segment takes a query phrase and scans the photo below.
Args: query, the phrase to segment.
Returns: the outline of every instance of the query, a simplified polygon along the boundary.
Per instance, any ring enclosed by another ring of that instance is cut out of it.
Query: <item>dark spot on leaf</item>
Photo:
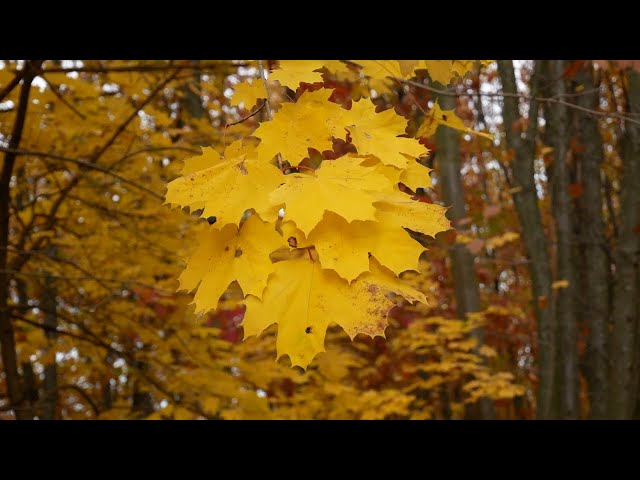
[[[207,222],[210,224],[208,225],[212,225],[216,223],[217,219],[215,216],[210,216],[207,218]]]
[[[305,333],[310,334],[312,332],[312,328],[313,327],[310,326],[306,327],[305,332]]]
[[[237,168],[240,170],[241,174],[246,175],[249,173],[244,165],[244,160],[236,165],[236,169]]]
[[[288,242],[289,246],[293,248],[297,248],[297,239],[294,237],[292,236],[288,238]]]
[[[447,116],[443,114],[442,117],[443,120],[446,121],[447,121]]]
[[[373,285],[369,285],[368,290],[371,295],[375,295],[379,293],[379,287],[376,287],[378,286],[371,284]]]
[[[228,252],[230,248],[228,247],[230,246],[226,246],[224,250],[226,252],[227,250]]]
[[[242,251],[240,248],[237,248],[235,251],[235,256],[236,258],[241,256],[243,252]]]

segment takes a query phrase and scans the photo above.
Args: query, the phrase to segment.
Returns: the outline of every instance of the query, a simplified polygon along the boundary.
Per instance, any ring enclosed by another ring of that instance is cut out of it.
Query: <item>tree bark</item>
[[[578,378],[577,323],[575,312],[576,277],[574,270],[572,241],[573,231],[571,212],[571,203],[568,191],[569,183],[568,159],[569,151],[569,118],[567,106],[560,104],[549,104],[547,110],[548,129],[547,134],[548,142],[553,148],[554,159],[549,180],[552,187],[552,208],[556,229],[556,280],[565,280],[569,282],[568,287],[559,289],[555,292],[555,313],[558,332],[558,359],[556,373],[558,377],[556,384],[558,393],[558,405],[561,419],[576,419],[579,413],[578,392],[579,383]],[[560,97],[568,93],[563,75],[565,68],[565,60],[554,60],[547,62],[547,75],[545,79],[548,83],[550,95]]]
[[[603,214],[604,205],[602,192],[601,165],[603,161],[603,147],[596,117],[579,112],[578,122],[580,143],[585,151],[577,155],[580,164],[581,182],[584,191],[578,200],[579,210],[579,241],[582,245],[581,251],[584,276],[582,280],[582,294],[578,297],[583,304],[583,310],[589,330],[588,344],[589,396],[591,408],[591,418],[598,419],[606,418],[608,382],[608,354],[607,349],[608,333],[609,297],[610,270]],[[575,77],[576,81],[587,93],[597,87],[593,73],[593,69],[591,65],[577,73]],[[594,110],[598,107],[599,95],[597,91],[577,97],[577,104],[582,107]]]
[[[7,271],[8,267],[7,261],[8,257],[10,205],[10,184],[16,157],[16,153],[5,153],[0,180],[0,347],[9,400],[12,406],[16,407],[15,414],[17,419],[27,419],[28,415],[22,408],[24,397],[21,390],[20,377],[18,372],[14,333],[8,302],[11,274]],[[16,115],[8,147],[11,151],[19,148],[29,103],[31,84],[41,63],[33,64],[27,61],[18,100]]]
[[[27,361],[22,363],[23,379],[23,389],[24,401],[22,405],[22,414],[25,419],[33,420],[35,418],[37,405],[39,397],[36,383],[36,379],[31,362]]]
[[[448,211],[448,216],[456,227],[456,222],[467,216],[465,201],[460,169],[460,155],[459,134],[456,130],[441,126],[436,132],[437,160],[442,197],[446,205],[450,207]],[[465,319],[468,312],[475,312],[480,310],[480,300],[478,284],[475,272],[473,255],[463,244],[455,243],[449,247],[449,254],[452,268],[458,318]],[[477,411],[470,411],[468,415],[474,418],[489,419],[496,418],[492,399],[484,398],[479,402]],[[454,97],[443,96],[438,99],[441,108],[448,110],[456,108],[456,101]],[[483,341],[483,331],[480,327],[473,332],[480,345]]]
[[[556,328],[551,299],[551,277],[549,257],[547,249],[547,240],[540,213],[534,175],[534,161],[538,103],[535,99],[530,101],[529,116],[529,127],[521,134],[516,123],[520,118],[518,100],[515,96],[503,98],[503,114],[507,147],[514,152],[514,159],[512,163],[512,187],[513,199],[519,219],[532,282],[533,306],[537,322],[538,350],[538,372],[537,417],[541,419],[556,418],[553,404],[556,353]],[[512,60],[498,60],[498,69],[504,93],[517,94],[515,73]],[[537,89],[536,85],[540,70],[540,63],[536,60],[536,71],[532,80],[532,97],[536,97]]]
[[[55,342],[58,335],[56,331],[58,325],[57,316],[57,303],[56,298],[57,294],[53,278],[48,275],[45,279],[45,287],[42,307],[45,314],[44,323],[46,335],[50,343],[50,348],[55,348]],[[56,358],[54,356],[51,362],[45,366],[44,375],[44,397],[42,415],[42,420],[51,420],[55,419],[58,394]]]
[[[638,348],[638,338],[637,299],[639,292],[638,286],[639,236],[636,230],[640,221],[640,128],[628,122],[623,139],[623,160],[624,170],[622,182],[619,234],[615,256],[616,273],[612,313],[613,327],[611,342],[611,363],[609,409],[609,416],[614,419],[630,419],[634,410],[637,378],[636,352]],[[627,86],[628,108],[629,113],[636,114],[640,113],[640,73],[629,69],[626,73]]]

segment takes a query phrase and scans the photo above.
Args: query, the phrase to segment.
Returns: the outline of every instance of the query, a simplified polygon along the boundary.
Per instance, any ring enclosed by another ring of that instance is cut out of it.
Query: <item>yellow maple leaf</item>
[[[270,79],[279,81],[281,85],[289,87],[293,90],[297,89],[300,83],[313,83],[322,81],[321,73],[314,71],[323,68],[325,60],[279,60],[279,69],[274,70],[270,75]]]
[[[453,64],[452,60],[424,60],[424,65],[428,72],[432,80],[432,81],[441,83],[443,85],[448,85],[452,76],[452,70]]]
[[[341,277],[351,282],[362,273],[369,270],[369,254],[373,255],[378,262],[397,274],[407,270],[417,270],[419,257],[425,249],[417,242],[402,228],[391,226],[381,222],[365,221],[354,221],[350,223],[340,216],[330,212],[325,212],[324,219],[311,231],[306,242],[315,246],[322,267],[335,270]]]
[[[460,131],[492,140],[495,139],[493,135],[487,133],[474,131],[473,129],[465,127],[462,119],[455,114],[454,110],[442,110],[437,101],[433,106],[433,107],[425,118],[417,133],[417,137],[429,137],[436,133],[437,128],[441,125]]]
[[[279,111],[274,115],[273,120],[261,124],[252,135],[262,139],[256,150],[259,158],[267,163],[279,153],[293,165],[298,165],[300,161],[308,156],[308,148],[313,148],[321,152],[332,149],[331,137],[335,135],[343,136],[344,129],[338,125],[337,119],[341,118],[344,111],[339,105],[327,101],[332,92],[323,89],[313,92],[306,92],[302,94],[296,103],[285,103]]]
[[[322,269],[317,261],[306,258],[277,262],[274,274],[270,277],[262,301],[250,295],[245,300],[247,308],[243,323],[245,338],[258,334],[274,323],[278,323],[277,356],[288,355],[292,364],[306,368],[316,354],[324,351],[324,341],[328,324],[333,321],[341,326],[352,339],[360,332],[370,336],[383,335],[387,324],[387,314],[394,303],[387,297],[387,293],[396,293],[413,302],[418,301],[426,303],[424,295],[408,286],[372,259],[369,272],[364,273],[352,284],[341,278],[332,270]]]
[[[202,147],[202,151],[201,155],[188,158],[183,161],[183,166],[180,172],[184,176],[217,165],[222,161],[220,155],[211,147]]]
[[[464,77],[469,72],[473,71],[476,60],[453,60],[452,68],[452,72],[460,76],[460,77]]]
[[[196,171],[178,178],[168,184],[165,204],[173,204],[181,206],[188,206],[193,209],[204,208],[203,217],[216,216],[216,228],[221,228],[230,223],[238,226],[245,211],[254,208],[264,220],[273,221],[277,220],[277,210],[274,210],[269,202],[269,194],[279,186],[284,176],[278,169],[269,163],[258,161],[255,154],[245,154],[223,160],[211,149],[207,149],[202,155],[211,158],[194,161],[199,165],[206,165],[207,160],[215,164],[210,167]]]
[[[247,81],[237,84],[234,88],[234,93],[230,100],[230,105],[234,106],[238,106],[242,103],[247,111],[257,104],[258,99],[266,99],[266,94],[265,83],[263,79],[253,79],[252,82]]]
[[[418,162],[415,158],[408,162],[406,169],[403,170],[398,180],[415,192],[419,188],[432,188],[432,181],[429,173],[433,170]]]
[[[377,80],[384,80],[389,77],[396,78],[403,78],[404,76],[402,72],[401,66],[398,60],[353,60],[353,62],[362,67],[362,72],[367,76]]]
[[[385,176],[378,172],[375,168],[360,165],[361,159],[352,157],[342,157],[336,160],[324,161],[319,169],[311,175],[303,174],[295,174],[287,175],[283,184],[270,195],[270,202],[274,205],[285,205],[285,219],[294,221],[296,226],[307,235],[321,220],[325,211],[331,211],[343,217],[350,222],[354,220],[375,220],[375,209],[372,204],[377,198],[368,192],[392,192],[393,187]]]
[[[412,76],[414,71],[419,68],[420,68],[422,61],[418,60],[399,60],[399,64],[401,73],[404,78],[408,78]]]
[[[449,220],[446,219],[445,214],[447,208],[439,205],[426,203],[413,200],[408,196],[397,193],[393,195],[381,195],[379,200],[374,203],[376,210],[376,219],[391,226],[401,226],[434,237],[436,233],[448,230],[451,228]]]
[[[219,299],[233,281],[237,281],[245,295],[250,294],[260,298],[267,283],[267,279],[273,271],[273,264],[268,255],[283,244],[282,237],[276,232],[272,223],[264,222],[255,213],[247,219],[238,231],[237,225],[229,224],[219,230],[208,228],[203,232],[199,240],[198,247],[179,279],[181,289],[190,291],[199,286],[193,302],[196,306],[196,313],[206,312],[217,308]]]
[[[395,113],[392,108],[379,113],[375,113],[375,107],[371,102],[362,100],[353,104],[351,110],[341,112],[343,117],[338,120],[343,123],[351,135],[353,145],[357,148],[359,156],[376,156],[382,163],[400,168],[404,168],[407,164],[406,155],[417,157],[428,154],[428,150],[415,139],[411,138],[397,137],[406,129],[406,120]]]

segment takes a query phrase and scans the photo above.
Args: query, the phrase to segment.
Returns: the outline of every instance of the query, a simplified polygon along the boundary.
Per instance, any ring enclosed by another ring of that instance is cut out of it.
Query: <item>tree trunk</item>
[[[8,301],[11,276],[11,272],[7,271],[8,267],[9,226],[10,208],[10,185],[16,158],[15,153],[5,153],[0,178],[0,347],[9,400],[12,406],[16,407],[15,413],[17,419],[27,419],[28,417],[22,408],[24,397],[21,390],[20,381],[17,365],[14,332]],[[26,61],[23,81],[19,95],[16,116],[8,146],[9,150],[19,148],[29,103],[29,97],[32,82],[40,63],[34,65]]]
[[[552,103],[548,105],[547,112],[548,128],[547,135],[548,141],[553,148],[554,159],[549,180],[552,187],[552,210],[555,221],[557,246],[556,251],[556,280],[566,280],[569,284],[567,288],[558,289],[555,293],[555,312],[558,331],[558,359],[556,373],[558,377],[556,384],[558,395],[557,401],[561,419],[577,419],[579,411],[578,385],[577,322],[575,312],[576,277],[574,271],[572,242],[573,232],[570,197],[568,192],[569,180],[568,162],[569,146],[569,117],[566,105]],[[548,62],[548,74],[545,79],[549,85],[549,95],[560,97],[566,94],[566,86],[562,75],[565,69],[565,60],[553,60]]]
[[[33,420],[36,415],[36,410],[39,397],[36,383],[36,379],[31,362],[22,362],[23,380],[23,389],[24,401],[21,408],[23,419]]]
[[[456,222],[467,216],[460,170],[460,155],[459,134],[456,130],[441,126],[436,132],[437,160],[442,197],[446,205],[451,207],[448,211],[448,217],[453,221],[453,225],[457,227]],[[456,243],[450,246],[449,251],[453,275],[458,318],[465,319],[468,312],[475,312],[480,310],[480,301],[478,285],[475,272],[473,255],[464,245]],[[470,411],[469,415],[474,418],[489,419],[495,418],[495,414],[492,400],[485,398],[480,401],[476,411]],[[438,99],[441,108],[447,110],[454,109],[456,105],[455,97],[443,96]],[[483,329],[476,329],[473,333],[480,345],[483,341]]]
[[[636,354],[638,338],[637,301],[638,292],[637,276],[639,253],[639,234],[635,231],[640,223],[640,128],[627,122],[623,143],[623,158],[624,170],[622,182],[619,234],[615,256],[616,274],[612,314],[613,328],[611,343],[611,364],[609,408],[609,416],[614,419],[630,419],[635,405],[636,380]],[[640,73],[629,69],[626,73],[629,114],[640,114]]]
[[[582,262],[584,275],[582,293],[578,298],[583,304],[583,310],[589,330],[588,344],[589,368],[589,393],[591,409],[591,418],[598,419],[606,418],[608,382],[608,355],[607,351],[608,333],[609,295],[610,271],[603,215],[603,204],[601,173],[601,166],[603,159],[603,147],[596,117],[577,111],[581,145],[585,151],[578,155],[583,192],[578,201],[579,209],[579,241],[582,245]],[[592,65],[588,65],[587,69],[576,73],[575,80],[588,92],[598,87],[594,80]],[[594,110],[598,107],[599,95],[597,91],[577,97],[577,104],[582,107]]]
[[[46,328],[45,332],[50,344],[49,348],[55,349],[55,343],[57,336],[56,330],[58,325],[57,318],[57,303],[56,299],[57,293],[54,284],[54,280],[51,276],[46,276],[42,309],[45,313],[44,325]],[[54,356],[51,362],[45,366],[44,391],[43,411],[42,416],[42,420],[51,420],[55,419],[55,415],[58,395],[56,360]]]
[[[551,275],[546,236],[542,222],[534,177],[534,161],[538,102],[531,99],[529,111],[529,125],[524,135],[517,129],[517,123],[520,117],[517,97],[504,97],[503,114],[507,147],[515,153],[512,165],[512,187],[513,199],[521,226],[523,243],[529,262],[529,269],[532,283],[533,305],[537,322],[538,344],[538,372],[537,417],[541,419],[553,418],[557,416],[553,406],[554,383],[556,355],[556,328],[551,299]],[[504,94],[517,94],[515,74],[512,60],[498,60],[498,68]],[[532,79],[532,98],[537,94],[537,77],[540,73],[540,63],[536,60],[536,71]]]

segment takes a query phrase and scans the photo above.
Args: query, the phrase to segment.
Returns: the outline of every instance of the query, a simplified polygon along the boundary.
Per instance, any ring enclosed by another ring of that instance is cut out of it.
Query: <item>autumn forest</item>
[[[0,420],[443,420],[640,419],[640,149],[640,60],[0,60]]]

